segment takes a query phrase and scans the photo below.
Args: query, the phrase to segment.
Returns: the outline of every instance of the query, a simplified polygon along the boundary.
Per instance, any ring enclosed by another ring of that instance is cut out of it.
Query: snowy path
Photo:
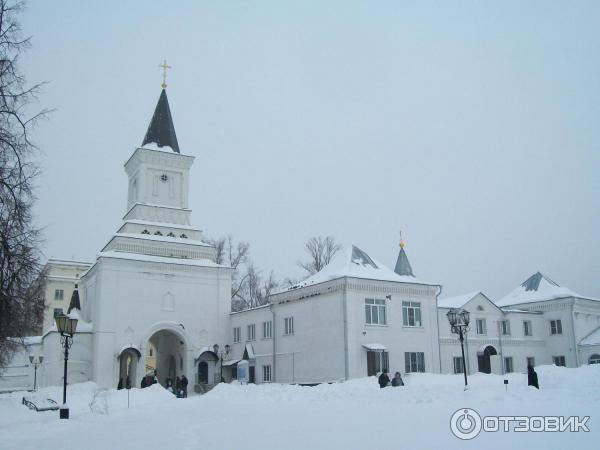
[[[542,390],[527,388],[525,374],[508,375],[510,383],[506,393],[500,376],[478,374],[470,377],[471,390],[463,391],[461,376],[424,374],[406,377],[407,387],[379,389],[373,379],[354,380],[346,383],[319,386],[314,388],[276,385],[248,386],[220,385],[207,395],[178,400],[158,386],[143,390],[131,390],[131,409],[127,409],[126,391],[107,391],[108,415],[91,413],[89,404],[96,387],[92,382],[71,386],[69,392],[71,420],[58,420],[58,412],[35,413],[20,405],[21,393],[0,395],[0,449],[87,449],[91,450],[126,449],[285,449],[416,449],[454,448],[468,449],[545,448],[597,449],[600,436],[600,365],[574,369],[543,367],[538,369]],[[471,407],[483,415],[590,415],[589,433],[482,433],[472,441],[461,441],[451,434],[449,424],[451,415],[461,407]],[[60,399],[60,388],[47,388],[39,391]]]

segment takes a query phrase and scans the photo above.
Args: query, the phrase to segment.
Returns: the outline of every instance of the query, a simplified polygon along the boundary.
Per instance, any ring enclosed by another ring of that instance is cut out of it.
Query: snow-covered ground
[[[460,375],[417,374],[405,377],[406,387],[379,389],[374,377],[336,384],[305,387],[282,385],[219,385],[207,395],[178,400],[157,385],[146,389],[131,389],[129,410],[126,391],[101,391],[92,383],[70,385],[68,392],[71,420],[59,420],[57,411],[38,413],[21,406],[22,393],[0,394],[0,449],[103,449],[232,449],[320,449],[337,450],[472,448],[491,450],[512,448],[549,449],[600,449],[600,365],[569,369],[546,366],[537,368],[541,389],[528,388],[525,374],[508,374],[509,386],[506,392],[502,376],[477,374],[469,377],[470,389],[464,392]],[[587,424],[591,432],[567,433],[551,433],[483,432],[471,441],[462,441],[450,433],[450,417],[457,409],[467,407],[477,411],[483,416],[564,415],[591,416]],[[35,394],[61,400],[61,387],[42,388]]]

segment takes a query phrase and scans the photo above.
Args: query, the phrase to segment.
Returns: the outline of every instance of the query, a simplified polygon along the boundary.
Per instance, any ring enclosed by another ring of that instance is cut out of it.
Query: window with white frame
[[[386,304],[385,300],[379,299],[365,299],[365,324],[382,325],[387,325],[386,308]]]
[[[389,372],[389,355],[387,351],[367,351],[367,372],[368,376],[372,376],[377,374],[383,371]]]
[[[268,339],[272,338],[272,321],[266,321],[262,323],[263,329],[263,339]]]
[[[531,321],[527,320],[525,321],[523,321],[523,328],[524,336],[532,336],[532,325]]]
[[[247,325],[247,341],[254,341],[255,339],[255,324],[251,324]]]
[[[535,358],[533,357],[528,357],[527,356],[526,361],[527,366],[530,366],[535,367]]]
[[[505,373],[512,373],[513,371],[513,358],[511,357],[505,357],[504,360]]]
[[[464,368],[463,359],[462,357],[455,357],[453,358],[454,368],[454,372],[455,374],[459,374],[464,372]]]
[[[284,335],[290,335],[294,333],[294,318],[292,317],[286,317],[284,320]]]
[[[422,352],[405,352],[405,373],[418,372],[425,372],[424,353]]]
[[[478,335],[487,335],[486,319],[476,319],[476,331]]]
[[[241,342],[241,327],[234,327],[233,330],[233,341],[234,343],[238,343]]]
[[[421,322],[421,304],[418,302],[402,301],[403,319],[403,325],[413,327],[420,327],[422,323]]]
[[[565,356],[554,356],[552,357],[553,361],[553,364],[557,366],[565,367],[566,365]]]
[[[271,382],[272,380],[272,374],[271,365],[263,365],[262,368],[262,377],[263,375],[262,381],[265,382]]]
[[[509,320],[504,320],[500,322],[500,326],[501,334],[504,335],[510,335],[510,324]]]
[[[56,289],[54,295],[54,300],[59,301],[63,300],[64,298],[64,290],[62,289]]]
[[[550,331],[551,335],[558,335],[562,334],[562,323],[560,319],[556,319],[558,320],[550,320]]]

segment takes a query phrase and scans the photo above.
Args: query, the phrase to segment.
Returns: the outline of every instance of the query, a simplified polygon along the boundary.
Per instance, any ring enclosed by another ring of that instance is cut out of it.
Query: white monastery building
[[[452,308],[470,311],[470,326],[465,343],[467,372],[502,373],[526,370],[527,365],[553,364],[571,367],[600,362],[600,300],[580,296],[538,272],[505,297],[495,302],[480,292],[452,298],[440,298],[442,286],[416,279],[402,243],[393,271],[355,245],[345,246],[324,269],[298,284],[271,295],[269,305],[239,312],[231,312],[231,268],[215,263],[215,249],[205,239],[200,229],[192,225],[189,204],[189,179],[194,157],[180,153],[164,85],[144,141],[124,164],[128,180],[127,204],[121,225],[91,263],[50,259],[45,267],[47,312],[42,335],[25,339],[26,347],[0,376],[0,389],[32,387],[34,369],[29,363],[29,354],[45,356],[37,372],[38,385],[58,385],[63,383],[63,354],[53,317],[64,312],[80,319],[69,356],[69,383],[91,380],[106,388],[113,388],[127,380],[137,388],[150,367],[155,368],[158,381],[163,385],[184,373],[197,392],[204,392],[220,380],[229,381],[243,373],[247,381],[308,384],[339,381],[378,374],[382,371],[463,373],[461,350],[457,335],[452,334],[446,315]]]

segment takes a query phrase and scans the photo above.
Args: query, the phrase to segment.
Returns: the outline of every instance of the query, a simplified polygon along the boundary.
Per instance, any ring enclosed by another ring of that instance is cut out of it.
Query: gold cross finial
[[[401,248],[404,248],[404,242],[402,238],[402,233],[401,229],[399,233],[400,235],[400,242],[399,244]]]
[[[171,66],[167,65],[167,63],[165,59],[163,62],[164,63],[158,66],[163,69],[163,78],[162,87],[164,90],[167,86],[166,82],[167,70],[168,69],[172,68]]]

